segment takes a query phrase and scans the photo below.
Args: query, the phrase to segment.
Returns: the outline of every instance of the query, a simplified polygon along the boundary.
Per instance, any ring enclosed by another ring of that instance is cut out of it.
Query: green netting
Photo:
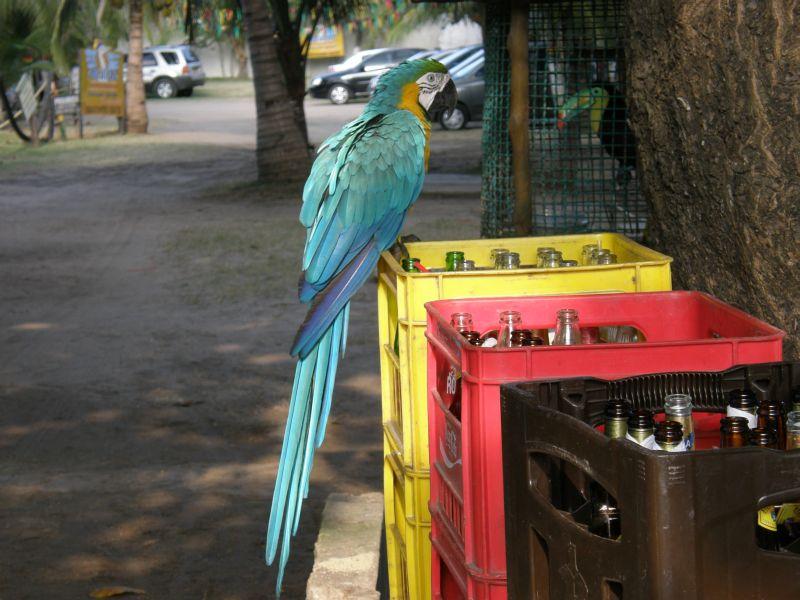
[[[567,232],[614,231],[640,238],[646,223],[647,208],[640,193],[636,175],[635,142],[628,126],[624,97],[624,0],[556,0],[531,4],[529,15],[529,55],[531,166],[534,233],[542,235]],[[513,231],[511,219],[514,200],[508,132],[508,57],[506,46],[509,17],[508,7],[490,5],[486,18],[486,98],[484,122],[483,236],[507,236]]]

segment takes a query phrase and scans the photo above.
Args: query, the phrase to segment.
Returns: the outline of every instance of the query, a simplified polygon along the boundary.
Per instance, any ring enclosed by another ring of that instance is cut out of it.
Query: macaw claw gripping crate
[[[781,360],[783,332],[708,295],[684,291],[625,294],[576,295],[437,301],[428,304],[430,446],[431,450],[432,582],[434,599],[446,581],[454,578],[467,598],[506,598],[506,559],[500,412],[500,384],[552,377],[591,376],[614,378],[671,370],[693,371],[720,370],[739,364]],[[582,327],[634,326],[647,341],[636,343],[607,343],[570,346],[541,346],[499,349],[471,346],[450,324],[451,313],[471,312],[476,331],[496,330],[500,311],[519,310],[525,329],[552,329],[558,309],[576,308]],[[460,395],[460,418],[449,409]]]
[[[800,500],[800,451],[787,452],[753,447],[718,450],[720,413],[724,413],[729,390],[749,388],[760,399],[777,399],[787,407],[791,390],[800,386],[800,362],[740,366],[721,372],[656,374],[611,381],[595,379],[571,379],[504,385],[501,390],[509,598],[522,600],[552,598],[679,598],[689,600],[800,599],[800,554],[767,550],[757,546],[756,514],[761,507]],[[673,454],[647,450],[626,440],[610,440],[593,427],[602,421],[603,404],[612,397],[628,399],[634,408],[662,409],[666,393],[688,393],[693,399],[698,450]],[[586,522],[584,508],[589,502],[596,481],[616,500],[621,534],[617,540],[596,536]]]
[[[385,501],[387,514],[395,512],[397,479],[390,471],[392,465],[405,473],[404,480],[412,482],[415,491],[405,498],[421,497],[425,508],[391,533],[387,522],[387,541],[392,589],[403,591],[402,595],[392,594],[392,598],[426,599],[430,597],[430,582],[413,575],[402,587],[398,582],[404,576],[401,567],[415,549],[402,546],[405,538],[396,533],[404,530],[429,555],[430,514],[427,509],[429,490],[428,414],[425,325],[426,321],[425,303],[434,300],[464,297],[468,298],[496,296],[592,292],[625,292],[671,290],[670,257],[651,250],[619,234],[600,233],[533,238],[513,238],[458,241],[407,243],[406,247],[411,256],[418,259],[426,267],[438,270],[430,273],[410,273],[403,270],[397,258],[391,252],[383,252],[378,267],[378,302],[383,424],[385,438],[385,474]],[[598,244],[617,255],[618,264],[552,269],[523,268],[510,271],[488,270],[491,249],[500,247],[519,253],[522,264],[535,264],[537,247],[549,246],[561,251],[565,259],[579,259],[583,245]],[[472,271],[443,272],[446,251],[460,250],[482,270]]]

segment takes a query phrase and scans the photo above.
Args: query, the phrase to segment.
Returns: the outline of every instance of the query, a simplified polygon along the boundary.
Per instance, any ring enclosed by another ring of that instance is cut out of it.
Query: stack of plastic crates
[[[378,304],[384,446],[384,486],[387,553],[391,599],[429,599],[431,594],[430,559],[430,476],[428,440],[427,359],[425,303],[438,299],[488,297],[502,295],[558,294],[588,292],[629,292],[671,289],[670,258],[640,245],[619,234],[588,234],[540,238],[408,243],[407,251],[427,268],[437,270],[429,273],[406,273],[392,254],[384,252],[379,263]],[[599,244],[617,255],[619,264],[550,269],[526,268],[536,263],[537,247],[548,246],[561,251],[565,259],[579,259],[584,245]],[[523,268],[508,271],[488,270],[491,250],[500,246],[519,254]],[[444,272],[445,254],[452,250],[460,250],[482,270]]]
[[[504,509],[502,440],[500,420],[500,385],[516,381],[585,375],[614,378],[669,370],[695,371],[723,369],[734,365],[781,360],[783,332],[710,296],[697,292],[655,292],[647,293],[443,300],[427,304],[429,349],[428,366],[431,459],[432,567],[433,597],[502,600],[506,598],[506,538]],[[518,311],[527,330],[548,330],[554,323],[559,309],[576,309],[583,328],[635,327],[644,338],[636,343],[611,343],[510,348],[473,347],[450,324],[451,313],[470,312],[477,331],[486,332],[497,327],[499,313],[509,310]]]

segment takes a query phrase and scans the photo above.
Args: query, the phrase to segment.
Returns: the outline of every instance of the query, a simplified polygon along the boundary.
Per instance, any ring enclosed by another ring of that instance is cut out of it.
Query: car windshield
[[[482,49],[462,62],[459,63],[450,69],[452,78],[462,77],[469,74],[474,71],[475,64],[483,63],[484,59],[484,53]]]
[[[478,46],[473,46],[456,50],[447,57],[440,59],[440,62],[449,68],[450,66],[455,65],[460,61],[462,61],[478,51],[482,47]]]
[[[187,47],[182,48],[182,53],[187,63],[200,62],[199,59],[192,49]]]
[[[379,51],[373,50],[369,51],[365,51],[361,52],[355,54],[338,65],[339,69],[342,70],[353,68],[361,64],[361,62],[370,56],[377,53]]]

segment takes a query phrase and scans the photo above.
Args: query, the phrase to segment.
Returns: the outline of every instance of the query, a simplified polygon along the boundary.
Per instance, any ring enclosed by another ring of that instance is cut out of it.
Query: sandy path
[[[58,152],[0,173],[0,456],[0,599],[84,599],[92,589],[111,584],[145,588],[150,598],[271,599],[275,575],[262,562],[265,520],[294,365],[285,353],[301,314],[295,299],[296,269],[304,234],[296,221],[298,203],[292,190],[262,190],[252,185],[255,161],[243,144],[199,145],[186,143],[179,129],[144,140],[105,140],[85,148],[78,162]],[[380,490],[382,484],[379,390],[373,282],[356,297],[348,353],[341,370],[328,438],[318,457],[285,588],[285,598],[303,597],[322,504],[330,491]],[[479,206],[454,200],[425,200],[411,217],[408,229],[427,239],[478,235]]]

